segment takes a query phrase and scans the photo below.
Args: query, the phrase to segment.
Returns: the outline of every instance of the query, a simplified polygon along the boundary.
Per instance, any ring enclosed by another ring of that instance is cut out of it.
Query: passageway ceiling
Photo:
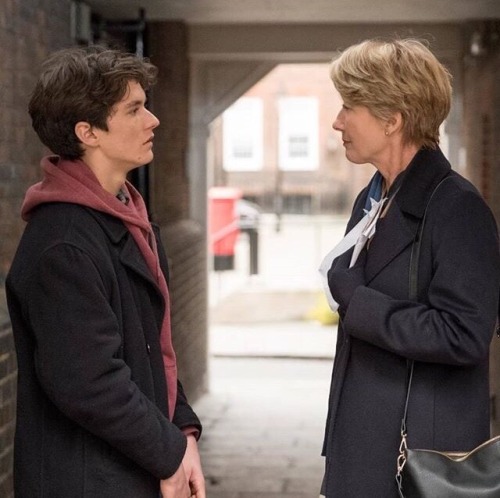
[[[140,9],[144,9],[146,20],[150,22],[173,21],[184,21],[189,27],[189,38],[188,49],[191,60],[253,60],[283,62],[287,60],[300,63],[306,53],[305,60],[329,60],[333,51],[338,50],[366,38],[393,35],[428,37],[435,52],[446,58],[446,52],[456,52],[457,44],[463,43],[457,37],[457,28],[464,23],[477,24],[492,19],[500,20],[500,0],[151,0],[85,0],[96,13],[109,20],[130,20],[138,17]]]
[[[500,0],[125,0],[82,0],[92,7],[93,11],[107,20],[136,20],[142,7],[148,22],[181,21],[187,24],[187,44],[190,63],[190,124],[187,168],[190,181],[190,216],[202,226],[206,225],[207,138],[211,121],[277,64],[285,62],[327,62],[340,50],[365,38],[396,35],[424,37],[431,41],[433,51],[446,62],[452,73],[460,76],[464,56],[470,49],[465,41],[467,36],[482,32],[488,20],[500,20]],[[459,96],[455,105],[455,115],[460,116],[461,77],[455,79],[455,95]],[[453,123],[452,118],[450,128],[459,129]]]
[[[500,18],[500,0],[319,0],[126,0],[86,0],[90,5],[98,8],[100,13],[109,19],[118,18],[134,18],[141,7],[145,8],[147,20],[183,20],[189,24],[286,23],[371,23],[381,22],[386,23],[415,22],[419,23],[434,22],[455,22],[467,20]]]

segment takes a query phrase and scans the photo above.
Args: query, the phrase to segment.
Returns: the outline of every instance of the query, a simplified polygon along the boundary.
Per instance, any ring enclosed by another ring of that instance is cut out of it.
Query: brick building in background
[[[272,70],[250,89],[227,110],[213,121],[211,128],[211,148],[213,152],[210,167],[209,184],[240,187],[245,198],[254,202],[267,212],[314,214],[346,213],[351,207],[355,196],[374,171],[372,166],[351,166],[346,159],[340,134],[332,130],[332,123],[341,107],[341,100],[329,77],[329,63],[315,64],[281,64]]]
[[[212,152],[209,166],[208,185],[237,187],[241,190],[244,198],[257,204],[265,212],[307,214],[348,214],[358,193],[368,182],[376,169],[371,165],[354,165],[347,160],[341,134],[332,128],[332,124],[341,108],[342,101],[329,76],[329,62],[309,64],[280,64],[253,86],[228,109],[212,122],[209,148]],[[448,140],[445,123],[442,125],[440,147],[448,157]]]
[[[191,141],[205,144],[204,130],[194,135],[192,130],[201,120],[205,111],[217,108],[216,96],[208,95],[203,103],[192,87],[203,88],[205,76],[233,74],[232,69],[245,69],[251,65],[248,60],[237,60],[228,68],[220,55],[214,63],[201,54],[197,62],[191,51],[222,45],[226,30],[217,28],[206,38],[210,30],[200,26],[188,26],[182,22],[157,21],[146,23],[146,53],[160,69],[160,80],[150,96],[151,107],[161,122],[155,141],[155,160],[148,172],[147,183],[151,214],[160,225],[171,263],[174,341],[178,356],[180,375],[191,398],[195,399],[207,386],[207,293],[206,234],[203,220],[192,216],[193,202],[206,203],[206,184],[197,180],[196,168],[201,169],[196,156],[188,153]],[[0,497],[12,498],[12,439],[14,428],[16,388],[16,370],[14,348],[4,297],[4,280],[24,225],[18,214],[25,190],[40,178],[39,161],[45,151],[32,130],[26,107],[40,64],[51,51],[74,44],[70,31],[72,2],[68,0],[1,0],[0,5],[0,345]],[[500,83],[500,65],[499,20],[439,27],[443,33],[450,29],[460,38],[463,52],[456,57],[455,83],[462,109],[456,123],[464,146],[459,165],[485,195],[496,216],[500,221]],[[286,36],[289,44],[303,44],[308,47],[325,32],[315,26],[308,30],[300,29],[303,39],[286,35],[286,28],[276,27],[276,37],[248,36],[240,38],[239,47],[222,47],[221,52],[239,49],[246,40],[265,51],[279,37]],[[495,393],[500,389],[499,354],[494,348],[492,379]],[[353,29],[338,28],[327,33],[347,33],[352,37]],[[471,41],[477,33],[480,39],[471,52]],[[431,25],[418,28],[423,32],[430,32],[435,28]],[[250,85],[234,96],[233,101],[249,89]],[[359,36],[369,36],[364,28],[358,32]],[[493,422],[496,432],[500,432],[497,418]],[[498,401],[493,399],[495,410],[500,413]],[[300,183],[300,176],[296,175],[295,189]],[[333,118],[333,110],[328,110],[329,120]],[[345,181],[340,171],[337,181]],[[206,169],[207,164],[201,160],[201,168]]]

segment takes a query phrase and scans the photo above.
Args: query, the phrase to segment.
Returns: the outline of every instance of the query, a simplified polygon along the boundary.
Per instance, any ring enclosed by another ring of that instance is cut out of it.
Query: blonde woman
[[[395,475],[400,438],[399,429],[404,406],[408,360],[416,360],[408,418],[410,447],[433,448],[437,450],[470,450],[490,436],[488,354],[498,312],[500,277],[500,261],[497,228],[491,212],[474,186],[454,171],[439,147],[439,128],[449,113],[452,92],[449,73],[422,42],[410,39],[389,41],[369,40],[348,48],[331,64],[331,77],[344,103],[332,127],[341,134],[347,158],[354,164],[371,163],[376,169],[373,179],[356,199],[347,232],[362,219],[372,200],[384,199],[374,233],[355,262],[351,265],[352,248],[335,259],[328,273],[330,295],[339,305],[340,321],[323,452],[327,463],[322,493],[327,498],[397,498]],[[409,301],[409,270],[411,247],[433,188],[446,177],[429,204],[421,246],[418,280],[419,302]]]

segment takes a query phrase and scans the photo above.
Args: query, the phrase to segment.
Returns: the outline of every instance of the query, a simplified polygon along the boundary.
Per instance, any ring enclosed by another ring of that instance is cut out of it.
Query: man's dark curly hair
[[[40,76],[32,94],[29,104],[29,111],[34,129],[43,143],[54,153],[66,159],[77,159],[82,157],[83,151],[81,144],[74,131],[76,123],[84,121],[97,128],[107,131],[107,119],[111,115],[113,106],[124,98],[130,81],[138,82],[146,91],[156,82],[157,68],[147,60],[125,52],[94,46],[67,48],[54,53],[44,62]]]

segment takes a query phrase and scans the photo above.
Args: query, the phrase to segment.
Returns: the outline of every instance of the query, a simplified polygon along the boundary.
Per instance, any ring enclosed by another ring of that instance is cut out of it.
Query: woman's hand
[[[352,251],[348,251],[340,256],[333,262],[332,267],[328,273],[328,283],[332,296],[339,305],[339,312],[341,315],[345,314],[350,301],[356,289],[360,286],[365,285],[365,265],[367,252],[364,248],[360,253],[356,262],[350,269],[349,266],[352,254]]]

